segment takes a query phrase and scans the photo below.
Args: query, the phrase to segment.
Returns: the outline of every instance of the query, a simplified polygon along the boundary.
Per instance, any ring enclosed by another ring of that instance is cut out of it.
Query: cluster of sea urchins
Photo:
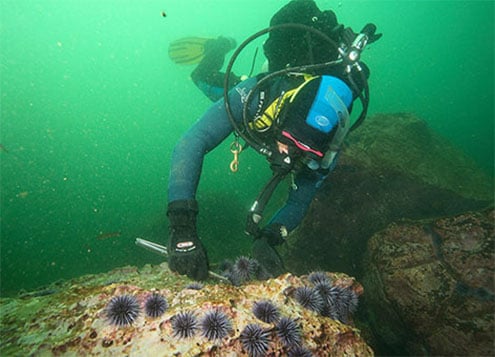
[[[256,259],[244,256],[238,256],[234,262],[227,260],[223,262],[220,268],[220,273],[227,278],[233,285],[238,286],[246,282],[253,280],[266,280],[271,276],[266,271],[259,263]]]
[[[262,300],[254,303],[252,311],[256,318],[265,323],[271,324],[271,328],[265,328],[259,324],[253,323],[246,325],[240,334],[239,339],[245,351],[252,357],[265,356],[269,350],[270,344],[273,338],[278,338],[285,350],[286,355],[290,357],[295,356],[307,357],[312,356],[311,352],[303,346],[303,341],[301,328],[297,320],[289,317],[282,316],[276,306],[270,300]]]
[[[253,314],[260,320],[273,326],[267,328],[255,323],[247,324],[242,330],[238,338],[245,352],[252,357],[266,356],[273,339],[278,338],[284,347],[288,356],[311,356],[310,351],[303,347],[302,338],[302,334],[300,326],[296,320],[288,317],[283,317],[276,306],[271,302],[267,300],[263,300],[254,303],[252,310]],[[233,332],[233,326],[230,317],[218,308],[209,309],[200,319],[193,311],[183,311],[176,314],[171,318],[171,323],[174,337],[181,338],[189,338],[200,334],[210,340],[218,340],[223,338]]]
[[[250,323],[243,328],[238,338],[244,350],[252,357],[265,356],[273,339],[278,339],[284,347],[287,356],[312,356],[311,352],[303,346],[303,341],[301,327],[297,320],[289,317],[282,316],[278,308],[270,300],[262,300],[254,303],[252,309],[254,316],[259,320],[272,326],[268,328],[256,323]],[[334,285],[325,272],[313,272],[308,277],[310,285],[296,288],[292,295],[299,304],[320,314],[346,323],[350,314],[356,311],[358,301],[358,297],[352,289]],[[181,338],[189,338],[199,334],[209,340],[220,340],[233,332],[233,326],[230,317],[219,308],[214,308],[207,311],[200,318],[193,311],[181,311],[170,318],[174,337]],[[135,296],[126,294],[113,297],[105,309],[105,313],[111,323],[118,326],[132,325],[143,309],[146,315],[151,318],[156,318],[162,315],[168,308],[168,304],[164,296],[153,292],[146,298],[142,307]],[[235,281],[239,283],[252,279],[255,275],[258,264],[249,258],[240,257],[229,271],[236,275]],[[201,289],[203,285],[196,284],[185,287],[191,289]]]
[[[325,272],[313,272],[307,277],[311,285],[296,288],[293,295],[297,302],[306,308],[314,311],[324,316],[347,323],[350,315],[356,311],[358,303],[358,296],[351,288],[334,285]]]
[[[120,327],[133,324],[143,310],[148,317],[152,318],[156,318],[162,315],[169,307],[168,303],[165,297],[157,293],[151,293],[145,300],[142,307],[135,296],[127,294],[114,296],[107,305],[104,312],[110,323]],[[193,282],[185,287],[185,289],[200,290],[203,288],[203,284],[199,282]]]
[[[193,311],[185,311],[175,314],[171,319],[171,323],[174,337],[183,338],[189,338],[195,336],[198,332],[209,340],[219,340],[230,334],[233,330],[232,323],[230,317],[219,308],[214,308],[205,312],[200,319]]]
[[[161,316],[168,308],[167,300],[160,294],[153,293],[147,297],[142,307],[135,296],[126,294],[113,297],[107,305],[105,309],[105,314],[111,323],[118,326],[123,326],[132,325],[144,309],[145,314],[149,317],[154,318]]]
[[[252,357],[265,356],[273,339],[277,337],[284,347],[288,356],[311,356],[310,352],[302,345],[302,334],[300,326],[296,320],[289,317],[282,316],[276,306],[270,300],[262,300],[254,303],[252,311],[256,318],[265,323],[273,325],[269,328],[264,327],[256,323],[252,323],[245,326],[238,337],[243,349]],[[174,315],[170,319],[174,337],[181,338],[190,338],[199,334],[209,340],[220,340],[233,332],[233,325],[230,317],[219,308],[214,308],[207,311],[199,318],[194,311],[181,311]],[[142,308],[135,296],[126,294],[113,297],[106,307],[105,312],[110,322],[120,327],[130,325],[137,319],[144,307],[144,311],[148,317],[155,318],[160,316],[168,309],[168,303],[162,295],[154,293],[147,297]]]

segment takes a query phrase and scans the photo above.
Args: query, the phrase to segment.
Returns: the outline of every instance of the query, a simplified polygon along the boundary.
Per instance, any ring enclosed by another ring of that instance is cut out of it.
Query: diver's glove
[[[360,32],[368,36],[367,45],[375,42],[382,37],[382,33],[376,34],[376,25],[371,23],[367,23]],[[358,35],[349,27],[343,29],[341,37],[343,42],[348,46],[351,46]]]
[[[375,42],[381,38],[383,34],[381,33],[375,33],[377,29],[375,24],[371,23],[369,23],[365,25],[361,31],[361,33],[363,33],[367,35],[368,36],[368,40],[367,43],[370,44]]]
[[[274,247],[283,243],[284,243],[288,233],[286,227],[277,223],[272,223],[263,228],[253,242],[252,251],[252,257],[258,261],[262,268],[269,276],[274,277],[281,275],[286,271],[282,259]]]
[[[167,213],[169,220],[168,262],[170,270],[186,275],[195,280],[206,280],[208,276],[208,261],[206,252],[197,234],[196,225],[196,218],[198,211],[198,206],[196,200],[179,200],[169,203]]]
[[[272,223],[264,227],[260,232],[260,236],[266,239],[267,243],[271,246],[275,246],[280,245],[285,242],[288,235],[288,232],[286,227],[280,224],[276,223]]]

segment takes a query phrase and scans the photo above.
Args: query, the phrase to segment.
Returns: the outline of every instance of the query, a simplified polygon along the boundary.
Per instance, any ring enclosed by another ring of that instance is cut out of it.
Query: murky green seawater
[[[88,0],[7,0],[1,2],[0,52],[1,76],[1,294],[6,295],[22,289],[30,289],[59,279],[103,271],[127,264],[158,263],[161,259],[134,246],[134,238],[139,237],[166,243],[166,193],[170,155],[175,141],[210,104],[189,79],[190,67],[177,67],[167,57],[167,43],[182,36],[232,36],[239,42],[268,24],[270,16],[287,1],[176,0],[172,1]],[[317,1],[321,8],[334,8],[341,22],[358,30],[367,22],[374,22],[385,36],[363,55],[372,70],[370,112],[414,112],[472,156],[493,177],[494,1],[344,1]],[[231,156],[226,143],[207,158],[199,193],[201,208],[200,229],[213,263],[225,257],[247,254],[249,242],[243,234],[246,211],[269,173],[264,160],[253,153],[243,154],[240,173],[233,175],[228,170]]]

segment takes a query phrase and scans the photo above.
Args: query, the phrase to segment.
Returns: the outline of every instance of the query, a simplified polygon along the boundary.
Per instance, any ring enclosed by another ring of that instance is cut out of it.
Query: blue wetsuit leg
[[[295,229],[302,221],[313,199],[324,181],[330,172],[336,167],[336,158],[328,170],[320,171],[313,171],[306,167],[303,168],[295,177],[296,190],[291,188],[285,205],[274,215],[270,221],[270,224],[274,223],[285,226],[289,232]]]

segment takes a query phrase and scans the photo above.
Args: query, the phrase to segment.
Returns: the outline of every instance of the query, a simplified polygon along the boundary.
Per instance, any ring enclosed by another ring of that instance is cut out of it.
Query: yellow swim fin
[[[177,64],[184,65],[198,64],[203,58],[204,56],[205,43],[212,38],[192,37],[184,37],[176,40],[170,43],[168,50],[168,54],[171,60]]]

